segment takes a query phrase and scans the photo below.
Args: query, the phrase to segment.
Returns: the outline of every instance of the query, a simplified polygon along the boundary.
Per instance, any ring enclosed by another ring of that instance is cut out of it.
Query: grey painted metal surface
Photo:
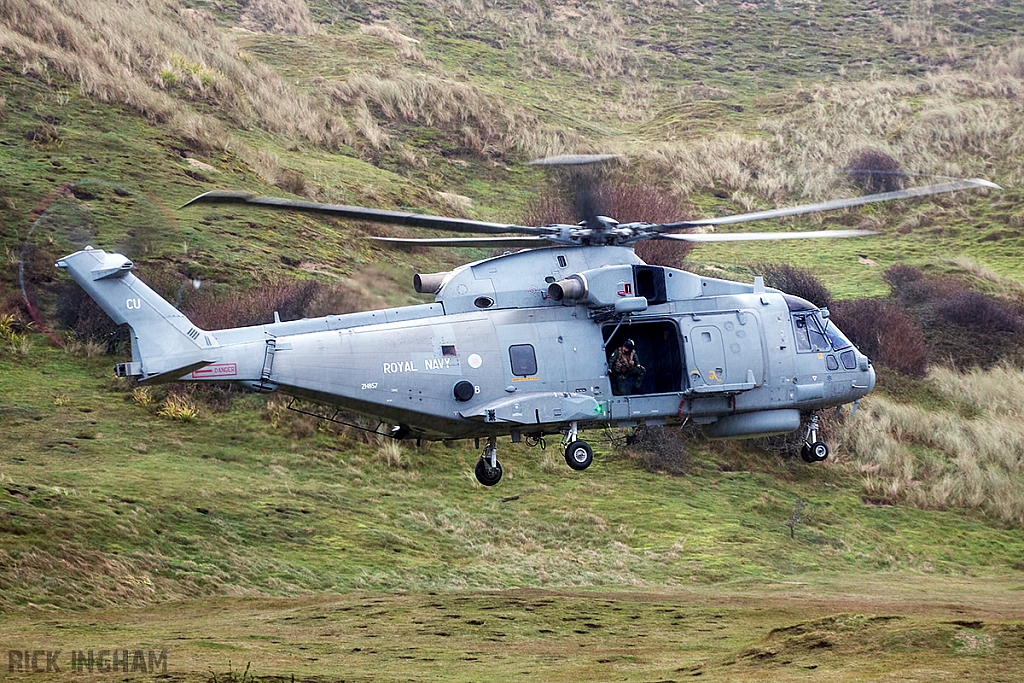
[[[118,370],[143,382],[184,381],[233,381],[261,391],[276,391],[382,419],[414,437],[440,439],[551,434],[615,424],[676,423],[689,418],[706,425],[710,436],[739,437],[793,429],[794,415],[855,401],[869,392],[876,381],[870,364],[813,306],[763,287],[702,277],[675,269],[646,266],[629,247],[554,247],[510,254],[463,266],[446,275],[432,304],[222,330],[202,331],[133,275],[127,258],[91,248],[57,262],[118,322],[132,326],[132,360]],[[615,396],[609,376],[608,354],[627,338],[633,338],[648,375],[630,396]],[[555,284],[568,279],[585,283],[574,298],[550,296]],[[632,309],[618,304],[638,301]]]
[[[587,209],[578,225],[524,226],[217,191],[188,202],[240,204],[466,233],[482,233],[488,237],[410,239],[378,238],[386,242],[434,246],[539,247],[460,266],[449,272],[417,275],[415,290],[436,295],[432,304],[281,322],[237,329],[201,330],[132,274],[132,263],[123,256],[87,248],[57,262],[117,322],[131,326],[132,360],[117,366],[117,373],[147,383],[174,381],[231,381],[262,392],[278,391],[335,409],[367,415],[394,425],[393,436],[433,439],[486,438],[488,443],[476,468],[477,480],[490,487],[502,478],[495,437],[507,434],[514,440],[563,433],[567,465],[579,471],[589,466],[594,453],[577,435],[582,428],[698,422],[712,438],[738,438],[792,431],[809,415],[803,458],[810,463],[828,457],[828,447],[817,439],[817,410],[858,401],[875,386],[872,364],[812,304],[756,283],[742,284],[645,264],[630,246],[647,239],[675,239],[695,242],[861,236],[866,230],[724,234],[675,232],[789,216],[967,189],[998,189],[981,179],[948,179],[944,183],[827,202],[730,216],[660,224],[622,223]],[[607,155],[569,155],[538,163],[576,166],[611,160]]]

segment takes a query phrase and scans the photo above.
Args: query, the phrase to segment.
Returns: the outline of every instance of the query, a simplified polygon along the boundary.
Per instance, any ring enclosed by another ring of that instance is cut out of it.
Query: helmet
[[[626,349],[631,350],[635,349],[635,344],[633,340],[631,339],[626,339],[623,345]]]

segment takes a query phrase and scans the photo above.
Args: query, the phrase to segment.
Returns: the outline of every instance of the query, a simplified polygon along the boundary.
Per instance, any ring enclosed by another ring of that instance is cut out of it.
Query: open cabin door
[[[690,389],[697,394],[733,393],[752,389],[763,384],[765,362],[757,316],[744,310],[718,313],[703,313],[692,317],[688,331],[684,322],[684,346]]]
[[[616,331],[616,325],[606,325],[603,330],[606,347],[606,356],[610,357],[614,351],[628,339],[633,339],[639,363],[645,368],[643,380],[629,394],[635,395],[677,393],[683,390],[685,372],[683,364],[679,330],[672,320],[656,320],[633,323],[620,326]],[[613,381],[613,394],[622,395],[616,391]]]

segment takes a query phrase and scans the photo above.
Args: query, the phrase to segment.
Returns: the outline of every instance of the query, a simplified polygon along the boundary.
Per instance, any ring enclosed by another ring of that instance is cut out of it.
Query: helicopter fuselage
[[[828,321],[827,313],[800,299],[763,286],[703,277],[677,269],[646,265],[629,247],[536,248],[479,261],[433,277],[434,303],[213,331],[200,330],[160,299],[175,314],[173,330],[191,342],[191,349],[146,351],[146,326],[136,318],[156,295],[130,273],[131,263],[122,256],[94,250],[74,254],[59,262],[117,321],[132,324],[133,362],[119,365],[119,373],[148,381],[234,381],[260,391],[277,391],[310,401],[373,417],[398,427],[398,433],[427,440],[551,434],[600,426],[674,423],[689,419],[701,424],[710,437],[739,438],[792,431],[800,427],[801,415],[858,400],[873,388],[876,376],[868,360]],[[625,390],[612,374],[608,357],[628,339],[632,340],[644,375]],[[99,291],[114,281],[127,288],[122,292]]]

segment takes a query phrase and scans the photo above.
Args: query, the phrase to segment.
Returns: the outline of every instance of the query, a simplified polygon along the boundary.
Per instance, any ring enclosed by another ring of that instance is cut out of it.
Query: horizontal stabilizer
[[[155,384],[168,383],[184,379],[184,376],[209,365],[213,364],[216,360],[199,360],[154,374],[145,376],[139,379],[139,383],[144,385]]]

